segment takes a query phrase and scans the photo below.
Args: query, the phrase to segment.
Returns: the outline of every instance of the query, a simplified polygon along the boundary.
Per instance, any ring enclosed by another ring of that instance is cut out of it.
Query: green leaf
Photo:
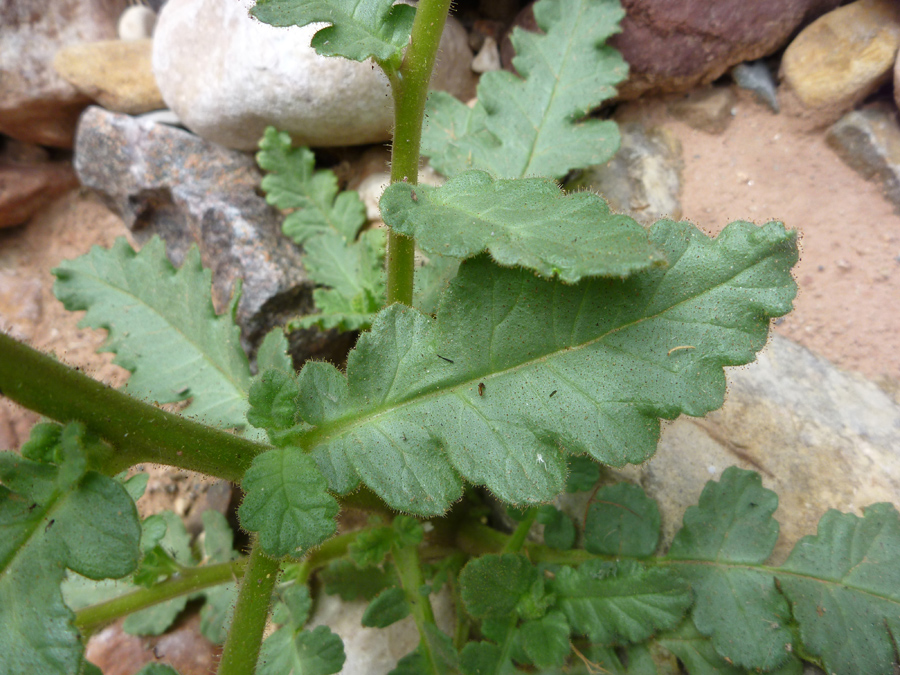
[[[584,548],[593,554],[635,557],[647,557],[655,552],[659,538],[661,519],[657,503],[648,498],[639,486],[627,483],[620,483],[601,488],[594,497],[586,518],[584,536]]]
[[[149,479],[149,474],[141,472],[134,475],[132,477],[122,481],[123,486],[126,490],[133,501],[136,501],[142,497],[146,489]]]
[[[257,362],[258,372],[262,373],[268,370],[277,370],[287,374],[295,374],[292,360],[289,354],[289,345],[283,329],[279,328],[274,328],[266,335],[257,352]]]
[[[208,563],[220,563],[229,562],[237,558],[239,554],[233,547],[234,534],[224,515],[217,511],[209,509],[200,514],[204,528],[203,551],[203,560]]]
[[[282,627],[266,639],[262,646],[256,671],[257,675],[329,675],[340,672],[346,658],[341,638],[330,631],[327,626],[319,626],[312,630],[306,630],[296,633],[288,627]]]
[[[571,518],[551,505],[540,506],[536,520],[544,526],[544,541],[547,546],[561,550],[569,550],[574,546],[576,535],[575,526]]]
[[[247,421],[255,427],[265,430],[272,445],[283,447],[295,444],[299,433],[308,426],[302,423],[298,409],[300,394],[296,373],[287,373],[281,370],[271,369],[259,373],[251,386],[248,398],[250,407],[247,413]]]
[[[460,261],[455,258],[451,258],[438,255],[431,255],[423,265],[416,268],[414,277],[413,306],[426,314],[435,314],[441,296],[450,282],[457,274]]]
[[[366,567],[378,565],[385,559],[395,541],[395,531],[389,527],[380,527],[358,534],[349,547],[349,553],[354,562],[361,567]]]
[[[600,467],[592,458],[583,456],[571,456],[567,458],[568,471],[566,482],[566,491],[570,493],[582,492],[592,490],[600,478]]]
[[[498,619],[505,618],[512,614],[539,576],[538,572],[524,556],[516,554],[488,554],[472,560],[463,568],[459,578],[462,598],[468,612],[472,617],[477,619],[492,618]]]
[[[615,94],[615,85],[626,77],[627,66],[619,53],[602,43],[617,30],[624,13],[618,0],[544,0],[534,5],[535,20],[544,34],[530,33],[517,28],[511,35],[516,54],[512,64],[521,76],[501,70],[483,74],[477,90],[478,102],[471,109],[448,94],[434,93],[428,100],[421,152],[430,157],[432,167],[450,177],[470,168],[483,169],[502,179],[535,176],[563,177],[570,169],[605,163],[618,150],[619,136],[615,122],[585,118],[590,111]]]
[[[316,22],[326,22],[333,25],[318,31],[312,39],[311,45],[321,56],[341,56],[358,62],[372,58],[377,62],[399,66],[401,55],[409,40],[415,8],[401,4],[393,5],[391,0],[258,0],[251,14],[261,21],[274,26],[302,26]]]
[[[175,669],[168,665],[163,664],[149,663],[142,668],[136,675],[180,675]]]
[[[616,652],[613,648],[603,646],[591,645],[584,653],[585,657],[591,662],[591,667],[583,671],[574,671],[579,673],[584,672],[590,675],[601,673],[605,675],[658,675],[669,674],[668,670],[658,670],[651,654],[645,645],[638,645],[630,647],[626,650],[628,667],[624,666]]]
[[[460,653],[460,664],[465,675],[511,675],[518,672],[508,658],[504,659],[500,649],[497,645],[487,642],[468,642]]]
[[[250,379],[248,360],[240,345],[240,331],[233,319],[240,293],[235,291],[228,311],[217,316],[210,299],[211,273],[202,268],[198,248],[190,248],[180,269],[174,268],[167,258],[163,241],[155,236],[137,254],[122,237],[107,251],[96,246],[87,254],[75,260],[62,262],[53,272],[58,277],[53,291],[69,311],[88,310],[79,325],[108,330],[108,338],[102,350],[115,353],[114,362],[133,373],[124,389],[139,398],[160,403],[170,403],[191,399],[184,414],[207,423],[226,428],[244,428]]]
[[[277,601],[272,614],[272,620],[279,624],[288,624],[296,630],[300,629],[307,623],[312,606],[312,600],[308,588],[305,584],[296,583],[276,590]]]
[[[348,601],[359,599],[371,600],[382,590],[399,582],[392,568],[385,569],[369,567],[359,568],[352,560],[343,559],[334,561],[318,573],[324,585],[325,592],[331,595],[339,595],[343,600]]]
[[[576,569],[561,567],[549,583],[550,589],[556,594],[558,606],[565,614],[574,631],[586,635],[594,642],[605,644],[643,641],[658,631],[672,628],[678,625],[692,600],[689,586],[682,581],[677,573],[665,568],[647,568],[633,561],[623,561],[617,564],[592,559]]]
[[[362,623],[363,627],[385,628],[409,615],[412,609],[402,588],[393,587],[384,590],[372,600],[366,609],[362,617]]]
[[[232,582],[204,590],[205,602],[200,613],[200,633],[214,644],[224,644],[228,634],[238,596],[239,588],[237,583]]]
[[[589,454],[598,461],[615,466],[646,461],[656,451],[660,418],[703,414],[722,405],[725,389],[723,366],[747,363],[766,342],[769,319],[789,311],[796,287],[789,271],[797,256],[795,236],[775,222],[761,227],[733,222],[714,241],[689,224],[662,221],[651,229],[652,244],[664,251],[671,267],[634,274],[626,280],[589,279],[575,285],[540,279],[527,271],[498,268],[483,256],[463,263],[434,318],[398,305],[384,309],[348,358],[346,378],[332,367],[330,377],[320,377],[329,366],[316,365],[317,378],[301,379],[301,400],[332,400],[335,406],[301,435],[300,444],[314,453],[333,490],[352,470],[393,508],[423,516],[442,514],[462,493],[462,478],[487,487],[506,502],[520,504],[547,501],[563,490],[566,453]]]
[[[693,587],[696,597],[693,619],[699,632],[712,638],[712,643],[718,653],[740,667],[770,670],[787,662],[792,644],[792,636],[787,624],[791,616],[787,603],[777,589],[771,572],[745,567],[762,563],[770,556],[778,537],[779,527],[772,515],[779,504],[775,493],[763,488],[759,474],[730,466],[723,474],[720,482],[710,481],[703,490],[698,506],[690,507],[684,515],[684,527],[675,536],[667,557],[674,560],[704,561],[699,564],[685,566],[683,573]]]
[[[307,147],[292,147],[290,136],[286,133],[277,131],[274,127],[268,127],[265,132],[256,157],[258,165],[268,173],[263,179],[261,185],[268,203],[280,209],[296,209],[285,220],[282,228],[285,234],[298,244],[304,244],[315,235],[332,234],[339,236],[343,241],[353,241],[365,221],[365,207],[356,192],[340,192],[335,174],[329,170],[315,171],[315,156]],[[254,13],[262,9],[264,3],[259,3]]]
[[[795,546],[787,561],[776,575],[783,591],[791,603],[794,618],[799,624],[804,647],[808,652],[821,658],[828,673],[843,675],[852,673],[891,674],[900,645],[900,515],[891,504],[880,503],[866,509],[863,518],[830,510],[820,520],[817,535],[804,537]]]
[[[314,459],[299,449],[290,447],[271,450],[255,457],[242,482],[245,498],[238,511],[242,527],[253,532],[258,532],[261,545],[268,555],[279,557],[287,555],[302,557],[308,549],[321,543],[336,532],[335,517],[340,509],[336,500],[326,492],[326,481],[317,467]]]
[[[689,619],[676,629],[661,635],[656,639],[665,649],[674,654],[683,662],[688,672],[692,675],[743,675],[746,671],[728,663],[716,651],[709,638],[701,634]]]
[[[399,515],[394,518],[392,523],[392,527],[395,533],[395,541],[397,546],[404,547],[415,547],[424,539],[424,530],[421,524],[413,518],[407,516]]]
[[[485,171],[468,171],[451,179],[439,187],[394,183],[387,188],[381,199],[382,217],[393,230],[413,238],[425,252],[459,258],[468,258],[487,250],[498,264],[507,267],[525,267],[545,277],[557,276],[565,282],[574,283],[587,276],[624,276],[662,262],[658,253],[648,244],[644,228],[628,216],[611,213],[605,200],[589,191],[565,195],[554,180],[541,178],[506,180],[495,180]]]
[[[134,571],[139,557],[140,525],[134,503],[119,481],[85,469],[80,425],[70,425],[60,433],[58,447],[47,447],[49,455],[62,456],[66,464],[60,467],[37,463],[11,452],[0,452],[0,615],[0,670],[1,674],[38,673],[45,675],[68,675],[81,671],[83,649],[74,626],[74,614],[63,602],[60,586],[68,569],[92,579],[120,578]]]
[[[178,616],[186,607],[188,600],[188,596],[181,596],[152,606],[135,613],[129,615],[123,623],[123,631],[132,635],[155,636],[163,634],[174,623]]]
[[[564,614],[559,611],[553,611],[540,619],[523,623],[519,630],[521,639],[525,652],[535,665],[542,668],[561,667],[572,650],[569,639],[570,628]]]

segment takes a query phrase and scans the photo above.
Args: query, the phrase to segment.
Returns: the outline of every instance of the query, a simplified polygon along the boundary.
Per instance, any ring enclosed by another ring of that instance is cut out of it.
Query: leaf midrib
[[[300,438],[304,449],[310,450],[314,447],[351,431],[358,426],[363,426],[385,415],[391,414],[405,407],[427,403],[428,400],[454,394],[467,387],[477,386],[479,382],[525,369],[567,352],[584,349],[598,343],[617,333],[652,319],[656,319],[686,303],[693,301],[726,285],[740,275],[766,260],[768,256],[755,256],[752,264],[737,271],[717,284],[708,288],[701,294],[685,298],[654,314],[646,316],[608,331],[593,339],[575,346],[570,346],[547,353],[505,369],[484,374],[478,374],[456,384],[450,384],[433,392],[426,393],[404,400],[363,410],[355,414],[324,424],[309,431]],[[773,252],[776,246],[772,245],[765,250]],[[655,292],[664,284],[662,279]]]

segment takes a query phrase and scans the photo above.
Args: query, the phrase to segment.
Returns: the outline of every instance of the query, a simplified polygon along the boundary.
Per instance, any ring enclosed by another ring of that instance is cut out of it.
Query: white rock
[[[481,49],[472,61],[471,68],[475,73],[483,73],[493,71],[500,70],[501,66],[501,61],[499,48],[495,40],[491,37],[487,36]]]
[[[153,69],[165,102],[189,128],[200,136],[231,148],[253,150],[269,124],[290,133],[296,143],[320,147],[373,143],[389,140],[392,123],[392,101],[386,77],[372,62],[362,63],[318,56],[308,44],[321,23],[304,27],[276,28],[259,22],[248,14],[253,0],[169,0],[160,13],[154,35]],[[445,31],[440,62],[449,74],[468,69],[472,54],[465,42],[465,31],[457,25]],[[458,89],[462,80],[457,75],[442,78]],[[468,59],[457,56],[461,49],[468,50]],[[468,91],[449,91],[466,96]]]
[[[117,26],[118,37],[122,40],[129,41],[145,39],[152,36],[157,17],[152,8],[142,5],[134,5],[127,8],[120,17]]]

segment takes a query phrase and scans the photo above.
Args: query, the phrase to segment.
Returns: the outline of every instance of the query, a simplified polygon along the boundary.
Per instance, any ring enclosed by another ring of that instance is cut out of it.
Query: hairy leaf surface
[[[302,26],[316,22],[326,22],[333,25],[318,31],[312,39],[311,45],[321,56],[340,56],[357,61],[364,61],[369,58],[398,65],[402,51],[408,43],[415,11],[413,7],[402,4],[393,5],[393,0],[257,0],[256,6],[251,10],[251,14],[261,21],[274,26]]]
[[[461,596],[470,615],[476,618],[506,619],[512,614],[539,576],[538,572],[524,556],[517,554],[489,554],[471,560],[462,571],[459,578]]]
[[[133,501],[118,481],[86,469],[83,427],[69,424],[58,436],[58,447],[47,454],[62,458],[61,465],[39,463],[10,452],[0,452],[0,617],[0,674],[39,673],[49,675],[69,675],[80,670],[83,649],[74,626],[74,614],[63,602],[60,586],[68,569],[91,579],[120,578],[134,571],[139,557],[140,526]]]
[[[174,268],[167,258],[163,241],[155,236],[137,254],[122,237],[108,250],[95,247],[87,254],[75,260],[62,262],[53,272],[58,277],[53,291],[69,311],[88,310],[79,325],[106,329],[109,335],[103,349],[115,353],[114,362],[132,372],[125,388],[127,392],[139,398],[160,403],[170,403],[191,399],[186,415],[219,427],[243,428],[251,375],[247,358],[240,345],[240,332],[233,319],[239,295],[235,293],[228,311],[217,316],[210,299],[211,273],[202,268],[198,248],[190,248],[180,269]]]
[[[430,157],[432,166],[449,178],[469,168],[484,169],[500,179],[533,176],[563,177],[568,170],[606,162],[619,147],[619,134],[615,122],[585,118],[590,111],[615,94],[615,85],[627,75],[627,66],[618,51],[602,44],[606,38],[619,31],[618,24],[624,13],[618,0],[544,0],[534,5],[535,20],[545,34],[530,33],[517,28],[512,32],[512,42],[517,54],[512,63],[521,76],[501,70],[483,74],[477,90],[478,101],[472,109],[445,92],[432,94],[426,108],[427,119],[422,138],[423,154]]]
[[[696,595],[696,605],[693,611],[694,623],[700,632],[711,637],[714,648],[738,666],[770,670],[788,661],[792,640],[787,624],[790,614],[786,601],[776,588],[773,573],[742,566],[762,564],[770,555],[778,537],[779,525],[772,517],[778,503],[775,493],[763,488],[759,474],[730,466],[723,474],[720,482],[710,481],[703,490],[698,506],[691,507],[685,512],[683,529],[676,534],[668,555],[670,559],[704,561],[718,564],[696,564],[683,570]]]
[[[462,479],[485,485],[507,503],[531,503],[549,500],[564,488],[567,453],[586,454],[611,466],[643,462],[656,451],[660,417],[673,418],[679,414],[700,415],[721,406],[726,386],[722,366],[748,363],[765,343],[769,318],[789,311],[796,288],[789,271],[797,256],[794,235],[775,222],[761,227],[734,222],[713,241],[688,224],[662,221],[651,229],[651,243],[663,250],[671,266],[631,275],[627,280],[589,279],[575,285],[541,279],[524,270],[498,268],[483,256],[466,262],[450,286],[434,319],[399,304],[385,309],[349,356],[346,377],[327,364],[308,364],[300,375],[300,401],[328,403],[303,420],[316,427],[301,433],[298,443],[313,454],[334,491],[352,490],[357,474],[393,508],[423,515],[441,514],[461,495]]]
[[[649,498],[639,486],[628,483],[619,483],[603,487],[597,491],[589,508],[585,524],[584,548],[592,553],[621,556],[647,557],[655,552],[659,538],[661,519],[657,503]]]
[[[827,672],[842,675],[854,673],[892,674],[900,646],[900,515],[891,504],[881,503],[867,508],[863,518],[830,510],[820,520],[817,535],[805,537],[798,542],[777,577],[792,606],[805,647],[811,653],[822,658]]]
[[[643,641],[659,630],[673,628],[678,625],[692,600],[690,589],[673,571],[660,568],[645,568],[637,563],[626,561],[616,564],[593,560],[583,564],[577,569],[561,567],[548,585],[557,597],[557,602],[575,631],[588,636],[592,641],[604,644]]]
[[[242,526],[247,530],[259,533],[259,541],[266,553],[274,557],[289,555],[300,558],[310,548],[319,544],[336,532],[335,517],[340,509],[337,501],[326,492],[326,484],[313,459],[296,448],[287,447],[274,449],[257,456],[241,482],[246,495],[238,511]]]
[[[341,638],[332,632],[327,626],[319,626],[312,630],[295,631],[289,626],[283,626],[265,640],[262,646],[256,671],[257,675],[282,675],[286,674],[309,675],[329,675],[340,672],[346,658]]]
[[[418,246],[428,253],[466,259],[486,250],[498,264],[509,267],[522,266],[546,277],[556,276],[572,284],[587,276],[625,276],[663,261],[648,243],[644,228],[628,216],[611,213],[605,200],[589,191],[565,195],[554,180],[538,178],[495,181],[486,171],[468,171],[451,179],[440,187],[395,183],[387,188],[381,200],[382,217],[392,229],[416,240]]]

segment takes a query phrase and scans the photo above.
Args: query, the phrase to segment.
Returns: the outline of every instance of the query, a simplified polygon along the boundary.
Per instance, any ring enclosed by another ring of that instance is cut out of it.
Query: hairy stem
[[[265,446],[161,410],[107,386],[5,335],[0,332],[0,394],[36,412],[63,423],[73,421],[82,422],[88,429],[115,446],[118,452],[107,458],[100,470],[111,476],[139,463],[151,462],[171,465],[200,472],[235,482],[239,481],[255,456],[267,450]]]
[[[399,71],[388,73],[391,84],[395,110],[395,124],[392,149],[391,182],[404,181],[417,184],[421,133],[429,82],[451,0],[420,0],[411,32],[411,40]],[[414,262],[414,240],[392,231],[388,235],[387,256],[387,303],[401,302],[408,305],[412,305]]]
[[[183,572],[149,588],[137,590],[105,602],[90,606],[76,612],[75,624],[85,639],[100,629],[122,617],[183,595],[193,593],[202,589],[242,578],[248,559],[244,557],[231,562],[212,564],[194,568],[187,568]]]
[[[429,665],[430,672],[440,675],[442,671],[431,649],[431,645],[427,637],[427,624],[435,624],[434,613],[428,596],[420,593],[420,589],[425,583],[419,558],[417,546],[402,546],[394,545],[392,551],[394,560],[401,583],[407,599],[411,606],[413,615],[420,637],[420,647]]]
[[[273,592],[280,573],[280,562],[263,554],[261,545],[254,539],[249,562],[246,568],[235,609],[234,615],[218,670],[218,675],[252,675],[256,667]]]

